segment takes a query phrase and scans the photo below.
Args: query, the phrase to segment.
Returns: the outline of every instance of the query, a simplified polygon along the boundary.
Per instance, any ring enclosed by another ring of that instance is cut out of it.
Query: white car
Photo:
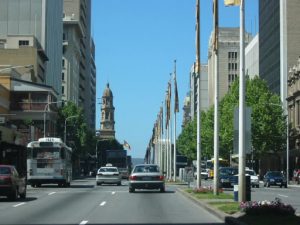
[[[245,172],[246,175],[250,175],[251,185],[252,187],[256,187],[259,188],[259,178],[255,171],[250,169],[246,169]]]
[[[114,184],[121,185],[121,176],[120,172],[119,172],[117,167],[107,166],[103,167],[100,167],[102,168],[98,169],[96,177],[96,183],[97,185],[106,184]]]

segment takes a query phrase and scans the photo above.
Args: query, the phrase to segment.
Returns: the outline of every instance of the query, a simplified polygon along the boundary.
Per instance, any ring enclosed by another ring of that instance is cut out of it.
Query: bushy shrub
[[[293,215],[295,214],[295,210],[291,205],[282,203],[280,199],[276,197],[274,201],[253,201],[241,202],[240,206],[241,210],[247,214],[255,215],[259,215],[264,214],[264,215],[268,214],[285,215]]]

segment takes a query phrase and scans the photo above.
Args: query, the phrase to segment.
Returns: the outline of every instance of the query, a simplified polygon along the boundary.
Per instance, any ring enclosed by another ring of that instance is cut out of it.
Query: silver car
[[[163,175],[160,171],[159,166],[154,164],[140,164],[135,166],[129,178],[129,192],[134,192],[136,188],[137,189],[159,189],[160,191],[161,192],[165,192],[165,180]]]
[[[121,175],[119,172],[117,167],[107,166],[106,167],[102,167],[97,171],[96,180],[97,185],[106,184],[114,184],[121,185]]]

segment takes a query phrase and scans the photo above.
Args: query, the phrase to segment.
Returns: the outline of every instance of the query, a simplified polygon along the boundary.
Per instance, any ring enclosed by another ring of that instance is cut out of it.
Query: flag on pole
[[[123,147],[129,150],[131,150],[131,148],[128,142],[124,140]]]
[[[174,93],[175,91],[174,98],[175,98],[174,101],[175,101],[174,106],[174,113],[180,112],[179,111],[179,106],[178,91],[177,87],[176,74],[176,60],[174,60],[175,65],[174,70]]]
[[[171,102],[171,83],[169,80],[168,85],[168,86],[166,98],[166,128],[168,127],[170,118],[170,112],[171,108],[170,110]]]
[[[213,48],[215,52],[217,51],[218,47],[218,31],[219,33],[218,29],[219,25],[218,24],[218,1],[220,0],[214,0],[213,6],[214,22],[214,33]],[[226,0],[225,1],[226,3]]]
[[[224,0],[225,7],[226,6],[236,6],[240,5],[240,0]]]

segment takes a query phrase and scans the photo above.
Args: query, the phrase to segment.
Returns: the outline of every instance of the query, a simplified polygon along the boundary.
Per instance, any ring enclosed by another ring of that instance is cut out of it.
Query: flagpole
[[[176,60],[174,60],[174,92],[174,140],[173,138],[174,143],[173,160],[173,181],[176,182],[176,113],[178,109],[177,110],[178,104],[178,94],[177,90],[176,73]]]
[[[215,97],[214,102],[214,168],[214,189],[214,195],[218,195],[219,193],[219,67],[218,62],[219,64],[218,55],[218,34],[219,36],[218,27],[218,0],[214,0],[214,53],[215,61],[214,59],[215,78],[214,89],[215,89],[214,93]]]
[[[197,182],[196,187],[199,188],[201,187],[201,122],[200,103],[200,54],[200,2],[201,1],[197,0],[196,8],[196,44],[196,63],[197,83]]]
[[[244,41],[244,28],[245,24],[244,11],[244,0],[241,0],[240,9],[240,73],[239,96],[239,185],[238,196],[239,202],[244,202],[246,199],[246,189],[245,182],[246,184],[245,175],[245,166],[246,162],[245,155],[245,68],[244,70],[245,64],[245,59],[244,54],[245,56]]]
[[[169,133],[170,131],[169,136],[169,180],[171,180],[172,176],[172,117],[173,117],[171,112],[172,106],[172,100],[171,102],[172,96],[170,99],[170,113],[169,124],[170,126]],[[172,85],[170,91],[172,92]],[[170,75],[172,76],[172,72]],[[172,79],[171,77],[170,79]],[[170,81],[171,83],[171,80]]]

